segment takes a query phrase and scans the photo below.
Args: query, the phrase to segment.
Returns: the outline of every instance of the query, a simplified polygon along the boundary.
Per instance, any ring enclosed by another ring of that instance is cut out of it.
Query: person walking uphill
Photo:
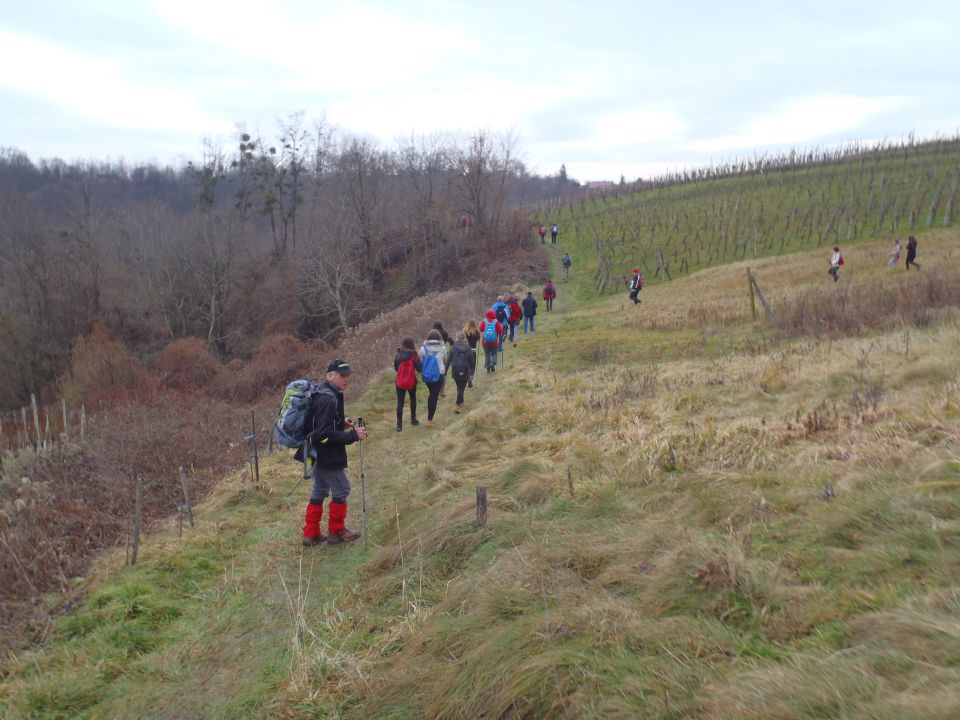
[[[460,414],[464,402],[464,390],[471,378],[476,364],[476,352],[470,346],[464,333],[460,331],[457,335],[451,351],[449,364],[457,390],[456,403],[454,413]]]
[[[838,280],[839,267],[844,264],[844,261],[842,255],[838,246],[833,246],[833,254],[830,261],[830,267],[828,272],[833,278],[835,283]]]
[[[540,238],[541,244],[545,244],[546,229],[544,225],[540,224],[538,233]]]
[[[481,332],[475,320],[470,319],[462,330],[469,345],[474,352],[474,364],[471,370],[467,386],[472,388],[472,382],[475,375],[476,367],[476,354],[477,346],[481,339]]]
[[[511,342],[515,344],[517,328],[523,315],[520,305],[516,297],[511,293],[507,302],[508,317],[509,337]]]
[[[345,416],[343,391],[350,382],[351,369],[345,361],[335,360],[327,367],[326,380],[311,397],[312,430],[308,435],[308,452],[315,460],[312,472],[313,486],[309,502],[306,509],[303,533],[303,546],[311,546],[323,543],[336,544],[358,540],[360,534],[346,529],[347,501],[351,488],[346,472],[347,464],[346,446],[367,438],[366,427],[354,427],[353,421]],[[320,531],[324,501],[328,494],[333,496],[329,505],[328,534],[325,538]],[[302,447],[295,457],[306,463]]]
[[[643,287],[644,279],[638,268],[633,268],[633,274],[630,285],[630,292],[629,297],[634,303],[636,305],[640,304],[639,294]]]
[[[497,354],[501,335],[503,331],[502,325],[496,318],[496,312],[492,309],[487,311],[486,318],[480,325],[480,329],[482,338],[482,344],[485,355],[485,369],[487,373],[494,373],[497,360]]]
[[[425,342],[418,352],[422,366],[421,377],[428,390],[427,410],[428,410],[427,426],[432,427],[441,388],[446,368],[447,355],[446,346],[439,331],[434,329],[429,331]]]
[[[912,264],[919,272],[920,266],[915,261],[917,254],[917,248],[918,242],[916,237],[912,235],[908,237],[907,245],[906,268],[907,272]]]
[[[551,244],[556,245],[558,233],[559,233],[559,228],[557,224],[552,224],[551,229]]]
[[[565,253],[561,261],[563,269],[564,277],[567,278],[569,277],[569,271],[572,264],[572,260],[570,257],[569,253]]]
[[[422,371],[422,365],[412,338],[407,337],[402,340],[401,347],[397,349],[394,361],[394,367],[397,372],[396,382],[397,402],[396,414],[397,420],[396,432],[401,432],[405,397],[408,393],[410,400],[410,411],[411,425],[419,425],[416,415],[416,398],[417,372]]]
[[[543,297],[545,301],[546,311],[551,311],[553,306],[553,302],[556,297],[556,289],[551,280],[548,280],[543,291]]]
[[[532,292],[528,291],[526,296],[522,302],[523,318],[523,328],[524,334],[527,334],[529,326],[529,332],[534,332],[535,319],[537,304]]]

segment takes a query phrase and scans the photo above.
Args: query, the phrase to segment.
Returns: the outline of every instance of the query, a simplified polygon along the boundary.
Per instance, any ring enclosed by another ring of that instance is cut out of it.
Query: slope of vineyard
[[[831,152],[758,160],[715,170],[715,174],[678,176],[642,189],[597,195],[572,204],[540,208],[539,215],[545,222],[561,224],[561,248],[575,253],[580,274],[586,271],[592,278],[591,291],[609,292],[622,287],[622,277],[638,264],[649,280],[673,278],[704,268],[733,261],[853,243],[874,238],[904,236],[950,226],[960,220],[960,137],[928,142]]]

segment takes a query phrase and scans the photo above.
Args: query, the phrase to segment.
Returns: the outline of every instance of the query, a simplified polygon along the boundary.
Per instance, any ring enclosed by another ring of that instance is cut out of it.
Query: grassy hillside
[[[343,717],[956,718],[960,712],[960,314],[950,292],[957,287],[960,233],[951,228],[921,236],[921,274],[885,266],[888,238],[852,247],[839,284],[830,283],[822,250],[750,262],[786,333],[750,321],[743,261],[646,289],[638,309],[621,296],[574,304],[590,280],[578,274],[561,286],[554,313],[538,315],[538,332],[506,350],[506,366],[492,376],[480,373],[463,415],[453,415],[451,393],[442,403],[435,426],[394,430],[392,377],[377,380],[349,412],[366,417],[372,435],[363,448],[369,521],[366,545],[302,549],[298,533],[308,489],[294,487],[300,469],[283,454],[265,460],[261,489],[240,474],[227,478],[198,511],[198,526],[179,541],[174,527],[146,539],[137,568],[124,567],[119,553],[102,559],[83,607],[61,619],[48,645],[7,658],[0,681],[0,702],[8,717]],[[474,486],[487,486],[491,505],[486,529],[475,528]],[[348,524],[362,525],[357,482]],[[790,318],[812,314],[821,320],[816,333]],[[352,478],[359,469],[358,448],[351,450]],[[842,333],[830,323],[839,316],[849,320]]]
[[[960,218],[960,138],[947,138],[938,141],[833,154],[823,153],[801,158],[758,159],[723,177],[705,180],[692,176],[681,182],[582,200],[573,204],[543,210],[541,221],[561,224],[560,251],[570,251],[582,276],[589,279],[583,300],[597,292],[615,292],[638,264],[651,282],[734,261],[850,244],[866,240],[924,233],[955,224]]]

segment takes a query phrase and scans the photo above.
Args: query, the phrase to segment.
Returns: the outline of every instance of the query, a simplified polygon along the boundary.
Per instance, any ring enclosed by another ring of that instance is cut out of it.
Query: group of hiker
[[[828,273],[833,279],[835,283],[839,280],[839,270],[845,263],[840,247],[836,245],[832,249],[832,254],[829,263]],[[916,263],[918,241],[915,236],[911,235],[907,239],[905,269],[909,272],[911,265],[918,271],[920,270],[920,265]],[[903,251],[903,246],[900,238],[896,238],[894,244],[894,248],[888,255],[888,266],[892,268],[896,268]]]
[[[559,232],[559,226],[555,223],[553,223],[550,228],[551,244],[556,245]],[[545,238],[547,230],[544,224],[539,225],[538,233],[542,244],[545,244]]]

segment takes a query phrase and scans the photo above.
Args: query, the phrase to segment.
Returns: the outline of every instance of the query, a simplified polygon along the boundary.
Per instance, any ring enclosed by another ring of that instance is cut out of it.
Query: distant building
[[[605,189],[612,188],[616,187],[616,183],[612,181],[604,180],[599,181],[589,181],[585,183],[584,187],[587,189]]]

